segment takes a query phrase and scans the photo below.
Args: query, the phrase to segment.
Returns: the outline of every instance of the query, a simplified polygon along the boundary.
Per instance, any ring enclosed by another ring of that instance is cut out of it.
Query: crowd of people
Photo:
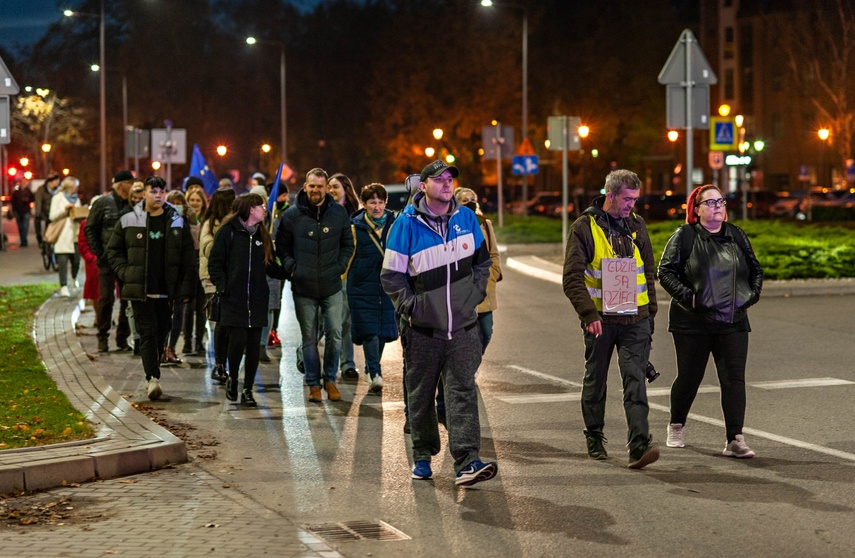
[[[56,242],[61,296],[70,296],[68,269],[75,288],[82,255],[87,267],[84,297],[94,299],[99,351],[108,351],[111,329],[119,352],[132,350],[142,358],[148,398],[156,401],[162,394],[160,367],[180,363],[177,341],[184,334],[183,355],[213,354],[210,379],[224,386],[226,400],[248,407],[257,407],[254,389],[259,363],[271,360],[266,347],[280,345],[278,327],[283,288],[289,282],[300,339],[294,366],[305,375],[309,403],[340,400],[339,380],[359,380],[353,346],[362,347],[369,393],[383,393],[383,348],[401,338],[406,433],[411,435],[414,480],[432,478],[431,459],[441,451],[439,424],[446,427],[458,485],[466,486],[495,477],[499,465],[480,460],[481,435],[475,383],[482,357],[492,337],[497,284],[503,277],[493,224],[481,214],[477,194],[469,188],[454,188],[459,169],[437,159],[418,174],[418,190],[399,214],[387,209],[388,194],[382,183],[368,183],[357,192],[349,177],[313,167],[290,205],[287,194],[268,200],[272,186],[257,172],[247,192],[237,195],[231,179],[220,180],[220,188],[208,196],[198,178],[189,177],[183,190],[168,191],[164,180],[153,175],[140,183],[129,170],[116,173],[111,193],[93,200],[86,220],[71,218],[79,204],[77,179],[66,176],[41,204],[51,223],[62,223]],[[629,468],[640,469],[658,460],[660,453],[649,432],[646,378],[657,306],[655,280],[673,297],[668,320],[678,362],[665,445],[685,448],[685,427],[710,355],[715,359],[727,432],[724,455],[740,458],[755,456],[742,434],[745,410],[745,373],[750,327],[746,310],[761,297],[763,273],[744,230],[726,221],[725,199],[715,185],[698,186],[688,198],[686,223],[668,240],[657,271],[645,221],[633,211],[642,186],[636,173],[619,169],[606,176],[604,192],[572,225],[566,246],[562,288],[579,316],[585,351],[581,406],[589,458],[608,460],[604,431],[607,375],[612,355],[617,349],[628,432]],[[118,295],[120,306],[115,327],[112,312]]]

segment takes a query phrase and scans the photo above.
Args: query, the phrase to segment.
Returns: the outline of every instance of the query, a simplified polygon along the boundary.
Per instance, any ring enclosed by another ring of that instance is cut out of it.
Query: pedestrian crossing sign
[[[738,141],[738,136],[734,119],[723,117],[712,117],[710,120],[710,144],[709,149],[716,151],[732,151],[737,149]]]

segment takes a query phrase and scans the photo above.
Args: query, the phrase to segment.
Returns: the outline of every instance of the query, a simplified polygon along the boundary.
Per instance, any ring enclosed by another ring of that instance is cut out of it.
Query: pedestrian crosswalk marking
[[[716,130],[716,144],[734,144],[733,128],[730,122],[721,122],[715,124]]]

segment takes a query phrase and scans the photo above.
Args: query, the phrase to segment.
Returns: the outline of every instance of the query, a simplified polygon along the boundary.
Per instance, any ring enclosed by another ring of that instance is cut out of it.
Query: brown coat
[[[476,309],[479,314],[493,311],[498,308],[496,287],[497,282],[501,279],[502,273],[501,271],[500,256],[495,235],[492,224],[489,219],[479,217],[480,225],[491,260],[490,272],[485,299]]]

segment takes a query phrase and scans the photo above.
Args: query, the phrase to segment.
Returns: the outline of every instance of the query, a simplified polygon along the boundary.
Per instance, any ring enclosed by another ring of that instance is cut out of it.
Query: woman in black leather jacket
[[[713,184],[697,187],[690,195],[687,203],[686,222],[669,239],[660,262],[658,271],[660,283],[673,298],[669,314],[669,330],[673,335],[677,359],[677,376],[671,388],[671,414],[666,443],[667,447],[685,447],[683,429],[692,404],[702,381],[709,356],[713,355],[721,389],[721,402],[726,425],[727,444],[723,455],[749,459],[756,454],[747,445],[742,434],[746,402],[745,387],[745,374],[750,326],[746,310],[760,298],[763,273],[746,234],[738,227],[726,222],[725,199]]]

